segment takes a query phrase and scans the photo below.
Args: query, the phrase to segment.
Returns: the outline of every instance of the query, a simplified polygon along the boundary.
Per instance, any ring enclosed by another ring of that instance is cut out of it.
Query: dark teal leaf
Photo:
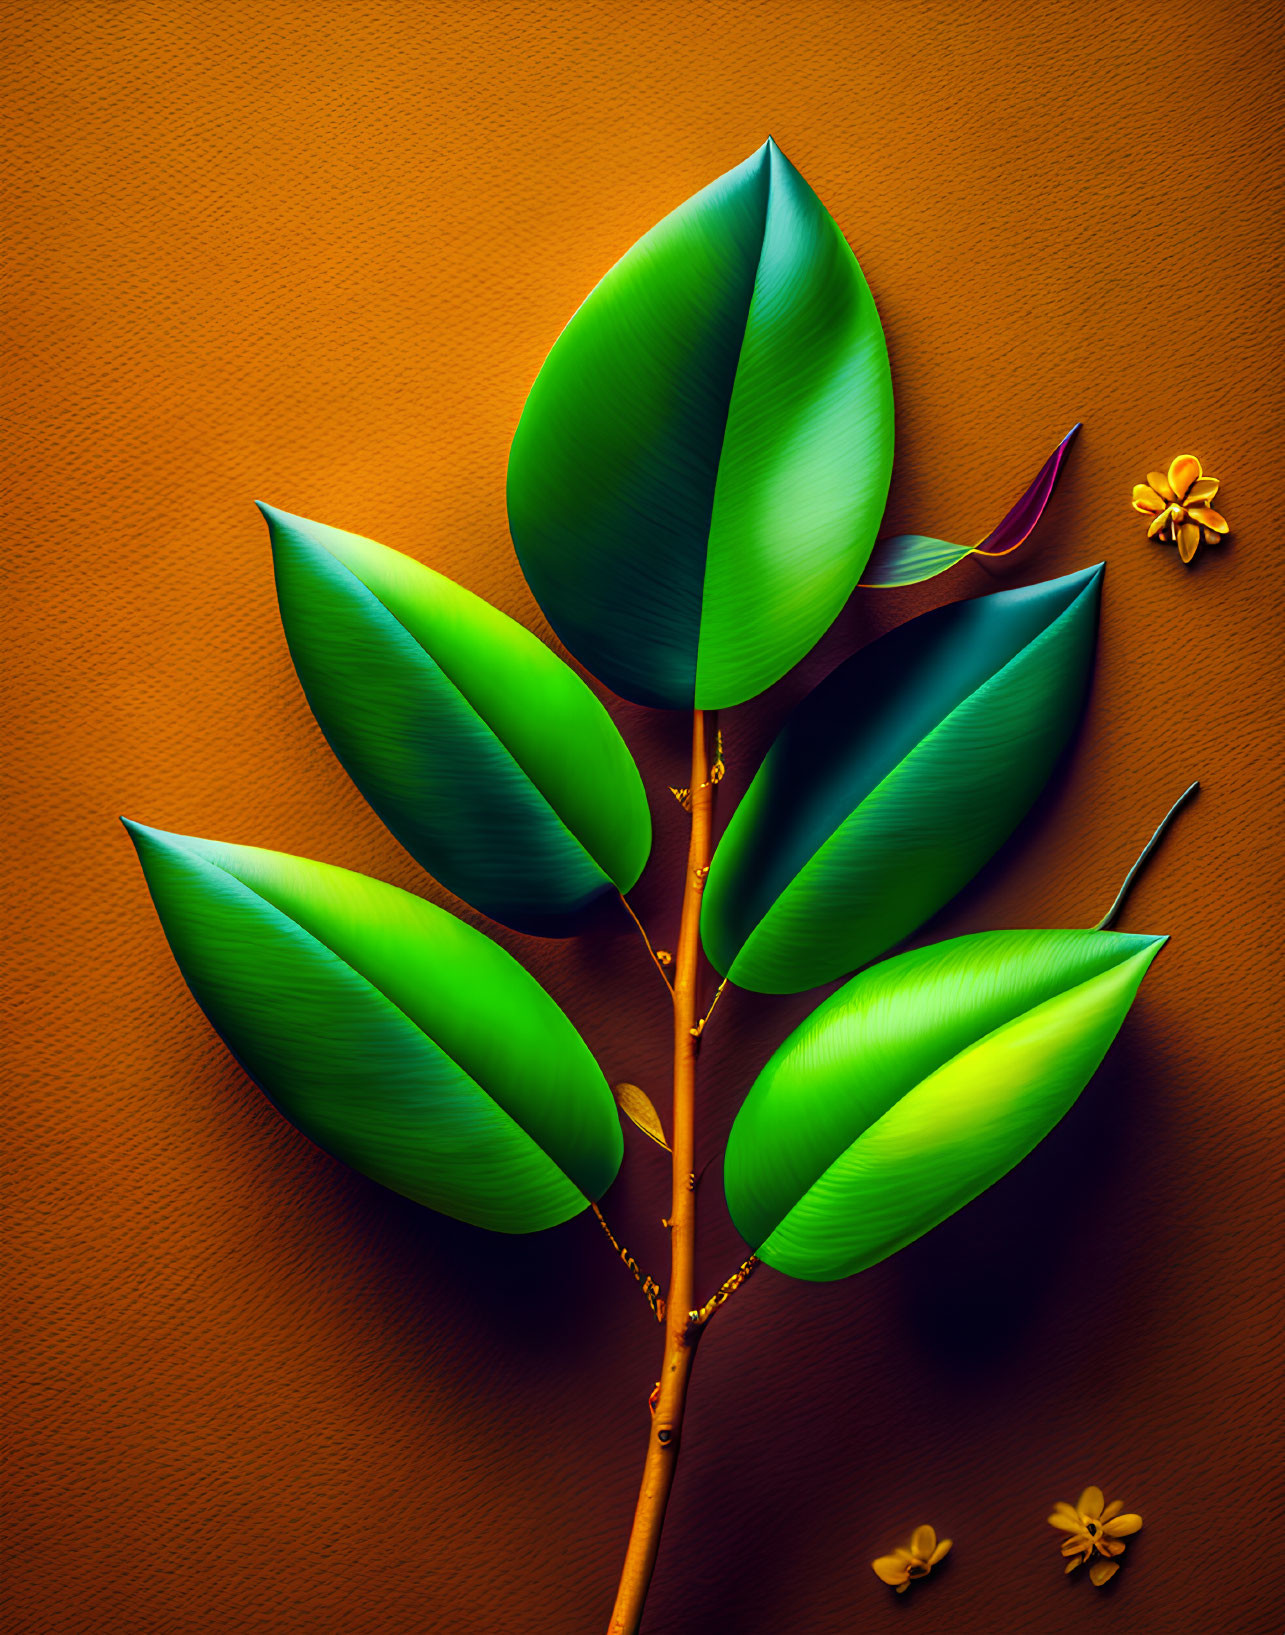
[[[609,715],[581,678],[531,633],[472,593],[409,557],[357,536],[263,506],[271,533],[280,609],[287,640],[307,698],[336,755],[383,821],[416,859],[459,897],[499,922],[536,935],[568,935],[580,928],[598,903],[632,887],[648,856],[651,832],[647,800],[635,763]]]
[[[1028,809],[1072,734],[1084,702],[1095,641],[1102,568],[1097,566],[1070,576],[936,609],[886,634],[840,666],[789,716],[718,845],[704,893],[701,934],[710,959],[734,984],[763,992],[796,992],[836,978],[881,955],[942,907],[992,855]]]

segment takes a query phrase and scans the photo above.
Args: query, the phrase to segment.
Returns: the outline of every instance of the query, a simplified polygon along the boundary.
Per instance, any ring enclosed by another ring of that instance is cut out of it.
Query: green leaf
[[[797,992],[844,975],[882,954],[941,908],[998,848],[1033,802],[1074,730],[1086,692],[1096,635],[1101,565],[1077,574],[936,609],[881,637],[839,667],[789,716],[718,845],[705,888],[701,926],[705,950],[720,973],[739,986],[763,993]]]
[[[857,1273],[913,1241],[995,1182],[1033,1148],[1073,1104],[1112,1041],[1153,958],[1166,939],[1095,931],[1046,930],[980,933],[908,952],[861,973],[819,1006],[771,1058],[748,1095],[731,1131],[725,1161],[726,1197],[736,1227],[766,1263],[797,1278],[824,1282]]]
[[[609,714],[579,676],[531,633],[472,593],[405,555],[369,540],[263,506],[271,534],[282,623],[305,694],[335,753],[370,804],[406,849],[457,896],[501,923],[539,935],[571,935],[603,897],[628,890],[639,876],[651,846],[650,814],[639,773]]]
[[[456,1218],[501,1232],[533,1232],[570,1218],[608,1188],[621,1162],[623,1141],[610,1089],[574,1026],[534,979],[489,938],[420,898],[351,871],[270,851],[171,834],[126,820],[173,954],[194,996],[241,1064],[288,1119],[325,1150],[398,1192]]]
[[[610,270],[565,327],[531,391],[512,445],[508,481],[509,522],[522,569],[553,628],[579,660],[622,696],[657,707],[714,709],[743,702],[775,682],[816,642],[849,597],[867,559],[886,500],[894,446],[891,380],[882,328],[863,274],[836,223],[772,141],[661,221]]]

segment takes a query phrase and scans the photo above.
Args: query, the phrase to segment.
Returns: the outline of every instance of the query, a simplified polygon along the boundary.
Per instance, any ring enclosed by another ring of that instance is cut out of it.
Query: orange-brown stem
[[[699,923],[701,899],[710,860],[712,793],[704,713],[697,710],[694,715],[690,784],[691,831],[672,987],[674,1035],[672,1140],[671,1273],[666,1299],[666,1328],[658,1399],[650,1426],[643,1476],[627,1552],[608,1635],[637,1635],[654,1566],[679,1450],[688,1382],[700,1325],[693,1324],[695,1235],[694,1091],[698,1034]]]

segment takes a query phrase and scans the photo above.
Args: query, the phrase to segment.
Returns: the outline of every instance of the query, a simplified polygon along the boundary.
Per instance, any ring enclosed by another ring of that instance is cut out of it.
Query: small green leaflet
[[[572,653],[618,694],[660,707],[714,709],[741,703],[769,687],[812,647],[843,606],[867,560],[885,504],[894,449],[891,377],[881,323],[860,268],[835,221],[772,141],[654,226],[606,275],[567,324],[532,387],[512,444],[508,477],[509,524],[522,569],[550,623]]]
[[[1080,427],[1077,422],[1056,447],[1023,494],[995,529],[972,547],[961,546],[927,536],[910,534],[886,537],[877,541],[862,573],[861,584],[868,588],[889,588],[921,582],[941,574],[968,555],[976,554],[986,557],[1007,556],[1023,544],[1041,518],[1055,488],[1065,456]]]
[[[737,986],[768,993],[798,992],[846,974],[886,952],[950,900],[1000,846],[1035,799],[1079,722],[1096,638],[1102,568],[1098,565],[1077,574],[936,609],[891,631],[838,667],[789,716],[718,844],[704,894],[701,925],[704,947],[717,970]]]
[[[877,541],[863,574],[862,583],[865,588],[884,589],[919,583],[938,576],[974,553],[973,547],[958,545],[929,536],[914,534],[902,534]]]
[[[538,983],[490,939],[428,902],[360,874],[276,852],[175,835],[126,820],[171,949],[192,993],[237,1059],[287,1118],[325,1150],[399,1193],[462,1220],[500,1232],[525,1233],[556,1225],[581,1211],[610,1185],[622,1160],[623,1140],[611,1091],[574,1026]]]
[[[645,792],[634,761],[608,713],[579,676],[530,632],[467,590],[398,551],[264,506],[271,534],[282,623],[305,694],[336,755],[376,812],[411,854],[454,894],[501,923],[537,935],[569,935],[582,927],[598,903],[634,885],[650,851],[651,829]]]
[[[1087,1084],[1127,1014],[1142,978],[1166,938],[1097,931],[1041,930],[977,933],[899,955],[859,974],[818,1007],[775,1053],[748,1094],[730,1134],[725,1161],[726,1197],[736,1227],[766,1263],[801,1280],[826,1281],[852,1275],[913,1241],[999,1179],[1049,1132]]]

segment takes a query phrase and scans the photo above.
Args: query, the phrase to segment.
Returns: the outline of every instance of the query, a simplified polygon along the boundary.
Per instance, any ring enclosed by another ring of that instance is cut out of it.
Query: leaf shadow
[[[1162,1117],[1159,1087],[1148,1071],[1157,1054],[1146,1038],[1145,1017],[1135,1016],[1077,1102],[1049,1135],[1005,1177],[953,1216],[897,1255],[892,1263],[894,1307],[914,1344],[932,1365],[958,1379],[963,1376],[1002,1395],[1011,1388],[1008,1367],[1020,1360],[1028,1335],[1047,1306],[1078,1298],[1087,1265],[1092,1264],[1095,1299],[1090,1322],[1108,1332],[1112,1323],[1110,1281],[1099,1276],[1105,1242],[1098,1223],[1110,1217],[1119,1223],[1155,1142]]]
[[[520,1235],[494,1233],[442,1215],[344,1168],[335,1178],[336,1203],[343,1214],[344,1235],[365,1298],[381,1309],[387,1325],[404,1333],[414,1353],[427,1359],[440,1349],[442,1334],[434,1312],[440,1307],[450,1309],[452,1348],[462,1360],[480,1352],[498,1357],[521,1358],[522,1372],[536,1383],[562,1375],[568,1354],[591,1346],[602,1317],[598,1308],[604,1283],[603,1256],[611,1253],[591,1215],[585,1214],[546,1231]],[[475,1388],[502,1395],[512,1387],[506,1370],[474,1373]]]
[[[846,1300],[838,1288],[784,1282],[771,1290],[773,1309],[743,1337],[758,1361],[753,1386],[733,1386],[740,1357],[708,1359],[729,1381],[703,1379],[695,1410],[734,1456],[700,1450],[676,1498],[678,1531],[702,1518],[702,1579],[718,1589],[693,1598],[690,1565],[671,1562],[658,1582],[658,1633],[690,1628],[781,1629],[792,1627],[798,1582],[861,1537],[867,1542],[854,1556],[854,1600],[879,1544],[874,1521],[889,1498],[872,1492],[822,1512],[796,1495],[831,1492],[845,1469],[869,1457],[867,1426],[844,1405],[887,1396],[889,1368],[914,1379],[916,1392],[940,1381],[940,1400],[956,1403],[978,1445],[1010,1423],[1017,1397],[1043,1398],[1056,1389],[1065,1324],[1074,1323],[1080,1352],[1109,1356],[1122,1326],[1147,1323],[1137,1287],[1109,1247],[1165,1232],[1144,1185],[1166,1136],[1162,1077],[1155,1064],[1163,1059],[1143,1008],[1135,1013],[1075,1105],[1042,1143],[998,1183],[935,1229],[860,1279]],[[797,1400],[793,1384],[798,1342],[784,1338],[795,1330],[807,1348],[851,1358],[840,1371],[824,1369],[806,1402]],[[863,1613],[873,1627],[934,1591],[931,1583]],[[773,1549],[745,1556],[742,1541],[759,1533],[770,1523]],[[852,1354],[852,1338],[879,1325],[885,1340]],[[685,1600],[678,1606],[670,1574],[683,1577]]]

